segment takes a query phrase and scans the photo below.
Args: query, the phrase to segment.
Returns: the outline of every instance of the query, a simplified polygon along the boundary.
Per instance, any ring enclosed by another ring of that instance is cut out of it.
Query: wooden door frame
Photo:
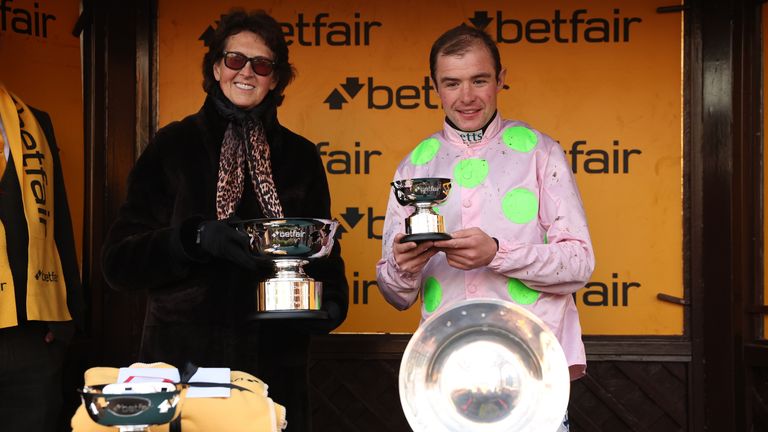
[[[693,352],[691,388],[692,403],[690,411],[692,430],[747,430],[752,425],[746,396],[751,384],[747,382],[747,354],[756,349],[747,346],[756,336],[752,312],[758,289],[762,287],[761,168],[762,163],[761,112],[761,69],[759,1],[751,0],[738,1],[702,0],[690,2],[687,58],[687,102],[686,120],[689,184],[686,250],[692,297],[692,323],[691,332]],[[765,362],[752,352],[750,361]]]
[[[156,48],[155,44],[156,0],[143,0],[127,3],[116,0],[83,0],[83,59],[85,122],[85,168],[86,172],[84,237],[83,242],[83,281],[89,293],[90,311],[86,345],[90,365],[104,365],[123,366],[136,357],[142,328],[145,298],[142,293],[120,293],[109,288],[102,275],[100,253],[107,231],[126,195],[127,177],[137,157],[156,129],[156,75],[154,71]]]

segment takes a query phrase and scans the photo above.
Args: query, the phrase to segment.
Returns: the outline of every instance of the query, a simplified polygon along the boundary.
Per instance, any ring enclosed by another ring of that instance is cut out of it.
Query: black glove
[[[250,236],[243,232],[239,231],[229,223],[231,220],[217,220],[204,222],[199,225],[197,232],[197,243],[202,251],[211,256],[227,260],[245,268],[254,269],[260,267],[260,263],[251,250],[250,243]]]

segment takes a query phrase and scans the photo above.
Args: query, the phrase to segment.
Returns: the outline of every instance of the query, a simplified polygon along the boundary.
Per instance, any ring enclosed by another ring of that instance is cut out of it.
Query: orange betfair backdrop
[[[198,110],[203,101],[200,66],[205,47],[201,37],[229,7],[263,8],[282,23],[299,77],[288,87],[286,100],[279,113],[282,124],[316,142],[326,164],[333,198],[333,212],[344,228],[342,242],[350,286],[350,313],[340,332],[412,332],[419,323],[418,307],[402,313],[389,306],[379,294],[375,281],[375,264],[380,256],[383,219],[395,166],[420,141],[441,127],[443,116],[438,97],[428,77],[428,55],[431,44],[444,30],[462,23],[484,28],[499,44],[509,88],[499,95],[499,110],[505,118],[521,119],[559,140],[576,175],[588,215],[598,264],[591,281],[576,296],[585,333],[611,335],[680,335],[683,331],[683,308],[656,300],[657,292],[682,297],[682,192],[681,69],[682,23],[680,14],[657,14],[656,7],[670,5],[668,1],[600,0],[581,2],[566,0],[516,1],[420,1],[355,2],[267,1],[256,2],[159,0],[159,113],[161,126]]]
[[[78,254],[82,257],[83,202],[84,198],[83,113],[80,46],[80,38],[71,34],[80,12],[80,0],[0,0],[0,81],[27,104],[47,112],[51,118],[60,154]]]

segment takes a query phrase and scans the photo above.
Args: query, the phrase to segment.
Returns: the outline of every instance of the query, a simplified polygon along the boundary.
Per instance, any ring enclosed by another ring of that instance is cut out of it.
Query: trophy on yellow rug
[[[140,382],[134,383],[107,384],[82,387],[79,391],[82,403],[91,420],[100,425],[117,427],[120,432],[148,432],[152,426],[168,423],[180,415],[183,402],[185,398],[188,385],[179,383],[159,382]]]

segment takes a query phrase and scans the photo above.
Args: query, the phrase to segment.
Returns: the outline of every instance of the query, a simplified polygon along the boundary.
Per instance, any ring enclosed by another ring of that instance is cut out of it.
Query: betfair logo
[[[33,10],[20,7],[13,7],[13,0],[0,0],[0,29],[4,32],[10,29],[13,33],[46,38],[48,37],[49,21],[56,21],[56,16],[39,10],[39,4],[35,1]]]
[[[280,24],[288,46],[294,43],[304,46],[366,46],[370,45],[373,30],[382,27],[382,22],[362,20],[359,12],[354,12],[354,19],[348,21],[342,20],[332,20],[329,13],[321,12],[311,17],[305,17],[304,13],[298,13],[295,22],[280,22]]]
[[[485,30],[499,43],[506,43],[513,44],[523,42],[538,44],[554,42],[559,43],[625,43],[630,41],[632,32],[643,20],[638,17],[630,17],[622,15],[620,9],[615,8],[611,17],[598,16],[590,13],[588,9],[578,9],[571,11],[563,11],[555,9],[551,17],[543,18],[534,18],[526,20],[504,16],[504,11],[496,11],[495,15],[491,16],[488,11],[477,11],[469,20],[472,25],[481,30]]]
[[[618,272],[613,272],[610,282],[596,281],[591,281],[585,285],[585,289],[581,291],[577,295],[576,300],[581,302],[584,306],[597,307],[626,307],[630,306],[630,294],[635,293],[642,288],[642,284],[637,281],[627,281],[621,280]]]
[[[371,173],[372,166],[375,161],[374,157],[382,156],[382,151],[375,149],[369,149],[361,146],[361,141],[355,141],[353,151],[346,151],[339,146],[333,145],[328,141],[321,141],[316,144],[316,147],[325,164],[326,172],[333,175],[344,174],[342,175],[359,174],[367,175]]]
[[[54,272],[53,271],[49,272],[44,272],[40,270],[38,270],[38,271],[35,275],[35,280],[40,280],[44,282],[57,282],[58,280],[58,275]]]
[[[332,110],[341,110],[345,104],[350,103],[365,87],[367,91],[361,92],[367,100],[367,108],[381,110],[389,109],[395,107],[406,110],[424,107],[428,109],[437,109],[438,105],[432,102],[434,96],[431,92],[435,90],[429,78],[425,76],[422,83],[415,85],[390,86],[375,82],[373,77],[368,77],[364,83],[357,77],[347,77],[345,82],[340,84],[341,91],[337,88],[333,89],[323,102]]]
[[[610,151],[602,148],[597,148],[586,140],[578,140],[573,142],[569,149],[564,150],[566,157],[570,159],[572,172],[575,174],[583,173],[590,174],[629,174],[632,167],[638,162],[634,161],[643,154],[642,150],[638,148],[631,148],[623,147],[618,139],[613,141]]]
[[[356,305],[364,304],[365,305],[369,304],[369,291],[373,291],[376,292],[378,285],[376,280],[367,280],[360,278],[360,273],[354,270],[353,274],[352,283],[350,288],[352,291],[352,303]]]
[[[332,20],[330,14],[325,12],[320,12],[312,16],[307,16],[303,13],[298,13],[294,20],[279,23],[287,45],[297,44],[303,46],[367,46],[371,44],[374,30],[383,26],[382,22],[362,19],[360,12],[355,12],[352,20]],[[215,31],[215,27],[210,24],[199,38],[207,48]],[[219,21],[215,21],[214,25],[218,26]]]

